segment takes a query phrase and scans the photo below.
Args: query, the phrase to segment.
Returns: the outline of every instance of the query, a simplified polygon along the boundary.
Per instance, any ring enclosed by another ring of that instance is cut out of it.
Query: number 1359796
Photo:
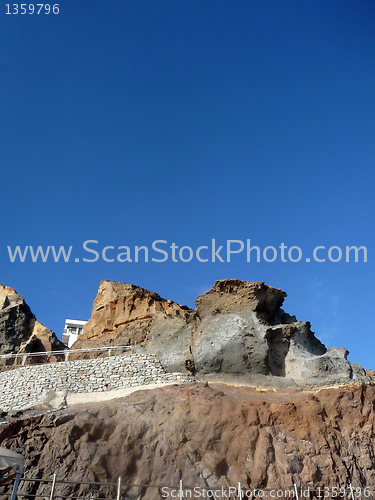
[[[6,14],[48,14],[52,13],[57,15],[59,12],[59,4],[49,5],[51,4],[6,4]]]

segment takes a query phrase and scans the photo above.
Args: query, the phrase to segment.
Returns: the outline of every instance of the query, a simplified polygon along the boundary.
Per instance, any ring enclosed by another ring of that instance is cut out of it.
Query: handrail
[[[59,354],[63,355],[68,352],[71,353],[87,352],[102,351],[116,349],[132,349],[132,346],[127,346],[118,345],[114,346],[110,346],[96,347],[84,349],[70,349],[62,350],[48,351],[25,353],[14,353],[4,354],[0,355],[0,359],[10,359],[27,356],[32,357],[32,356],[51,355],[59,355]]]
[[[90,497],[99,500],[121,500],[123,492],[130,488],[156,488],[160,490],[167,488],[177,491],[180,490],[179,494],[173,496],[181,499],[186,498],[192,498],[192,495],[184,495],[184,490],[195,490],[196,486],[186,486],[181,479],[178,485],[173,486],[169,485],[145,484],[124,484],[119,476],[117,483],[111,482],[73,481],[60,479],[54,474],[52,479],[20,477],[21,482],[51,483],[51,489],[49,494],[50,500],[59,499],[66,499],[83,500],[88,498],[86,492],[85,496],[63,495],[55,493],[55,487],[60,484],[67,484],[84,485],[104,487],[112,487],[112,491],[116,492],[116,496],[103,498],[95,495]],[[300,500],[300,495],[307,493],[318,493],[319,498],[323,492],[323,487],[305,486],[297,486],[294,482],[292,487],[248,487],[239,482],[235,485],[231,486],[199,486],[199,490],[216,491],[229,490],[227,498],[234,498],[243,500],[245,496],[246,490],[254,493],[254,497],[250,498],[258,498],[256,492],[281,491],[288,494],[284,496],[276,495],[280,499],[287,499]],[[17,496],[26,496],[29,498],[46,498],[49,493],[38,494],[34,494],[18,491]],[[348,498],[355,500],[354,493],[355,488],[350,482],[349,486],[344,486],[345,492],[348,492]],[[204,498],[216,498],[216,495],[209,495],[203,495]],[[10,496],[10,493],[3,493],[2,496]],[[293,492],[292,497],[289,492]],[[366,488],[361,490],[365,492]],[[261,499],[264,495],[259,496]]]
[[[22,364],[18,365],[13,364],[9,365],[4,364],[4,365],[0,363],[0,368],[12,369],[13,368],[18,368],[25,365],[28,358],[32,357],[51,356],[62,356],[65,358],[62,360],[55,360],[58,362],[68,361],[70,354],[81,353],[89,353],[94,352],[107,351],[109,356],[111,355],[111,351],[116,350],[131,350],[132,346],[127,345],[127,346],[118,345],[114,346],[95,347],[83,349],[71,349],[51,351],[36,352],[26,353],[18,353],[4,354],[0,355],[0,361],[3,360],[7,361],[8,360],[22,358]],[[35,367],[38,363],[33,364]]]

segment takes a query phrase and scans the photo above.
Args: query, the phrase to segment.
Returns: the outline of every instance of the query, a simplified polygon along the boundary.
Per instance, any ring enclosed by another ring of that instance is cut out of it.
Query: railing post
[[[354,500],[354,496],[353,492],[354,488],[350,482],[349,487],[352,500]]]
[[[65,350],[64,354],[65,358],[65,362],[67,362],[69,358],[69,350]]]
[[[183,482],[181,478],[180,483],[180,499],[184,498],[183,497]]]
[[[28,355],[24,355],[22,358],[22,366],[24,366],[26,362],[27,356]]]
[[[13,488],[11,499],[12,500],[16,500],[18,486],[20,481],[21,474],[19,473],[16,474],[15,482]]]
[[[121,498],[121,493],[122,481],[121,477],[118,477],[118,483],[117,492],[117,496],[116,500],[120,500]]]
[[[294,488],[296,497],[296,500],[299,500],[297,485],[294,483],[293,484]]]
[[[242,487],[241,482],[238,482],[238,496],[239,500],[243,499],[242,498]]]
[[[53,477],[52,485],[51,489],[50,500],[53,500],[55,488],[56,482],[56,474],[54,474]]]

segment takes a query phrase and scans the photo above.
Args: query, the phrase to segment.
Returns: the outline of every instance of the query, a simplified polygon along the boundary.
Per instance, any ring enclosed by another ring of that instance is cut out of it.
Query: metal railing
[[[147,489],[157,489],[156,495],[163,499],[184,499],[201,498],[219,500],[224,499],[249,500],[270,500],[275,499],[302,500],[310,498],[333,500],[335,494],[327,497],[325,493],[326,487],[297,486],[294,482],[290,488],[251,488],[239,482],[234,486],[228,487],[185,486],[180,479],[178,486],[143,484],[123,484],[121,477],[115,482],[101,483],[103,482],[73,481],[58,479],[55,473],[51,479],[20,478],[21,489],[27,488],[27,484],[32,482],[39,486],[35,490],[39,490],[41,483],[52,485],[39,494],[25,491],[17,491],[17,499],[23,498],[28,500],[42,498],[46,500],[62,499],[81,500],[123,500],[127,498],[142,498]],[[359,496],[354,494],[359,489],[364,492],[363,488],[355,488],[350,484],[344,487],[333,487],[328,489],[333,491],[345,489],[346,494],[338,496],[339,500],[345,499],[352,500],[374,498],[370,495]],[[74,495],[74,490],[81,486],[89,486],[81,496]],[[10,492],[0,493],[2,498],[11,496]],[[194,496],[198,487],[201,491],[199,496]],[[70,484],[72,491],[68,494]],[[65,494],[58,490],[65,490]],[[270,492],[279,492],[276,495]]]
[[[132,484],[123,484],[120,476],[116,483],[108,483],[84,481],[73,481],[57,479],[57,475],[55,473],[51,479],[23,478],[20,479],[20,484],[23,483],[21,488],[27,488],[27,483],[36,483],[38,489],[42,483],[51,485],[49,489],[40,493],[32,493],[25,491],[17,491],[17,498],[19,499],[23,497],[28,500],[42,498],[46,500],[62,499],[81,500],[121,500],[126,490],[127,491],[136,489],[143,490],[150,488],[156,489],[160,492],[164,488],[182,491],[182,481],[180,481],[180,485],[176,487],[172,487],[168,485]],[[89,486],[88,490],[82,496],[75,496],[74,493],[64,494],[58,493],[59,486],[70,486],[74,490],[78,486]],[[1,493],[1,497],[11,497],[12,493],[10,491]],[[107,489],[107,496],[100,496],[105,494],[105,489]],[[211,490],[216,488],[210,488]]]
[[[118,346],[112,346],[96,347],[84,349],[71,349],[51,351],[34,352],[28,353],[4,354],[0,355],[0,368],[17,368],[25,365],[28,358],[36,357],[51,356],[55,358],[55,362],[69,361],[69,356],[76,353],[83,354],[83,353],[106,352],[109,357],[113,350],[117,350],[127,351],[132,349],[132,346],[124,346],[120,345]],[[22,359],[21,364],[16,364],[17,359]],[[15,360],[15,364],[6,363],[12,360]],[[35,363],[32,365],[36,365],[39,363]],[[44,364],[43,362],[38,364]]]

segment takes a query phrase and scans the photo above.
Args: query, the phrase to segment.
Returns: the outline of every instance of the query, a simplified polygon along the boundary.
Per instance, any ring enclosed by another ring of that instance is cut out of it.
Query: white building
[[[62,338],[62,342],[70,348],[77,339],[80,334],[81,334],[83,330],[83,326],[88,322],[86,321],[76,320],[70,319],[66,319],[63,333]]]

